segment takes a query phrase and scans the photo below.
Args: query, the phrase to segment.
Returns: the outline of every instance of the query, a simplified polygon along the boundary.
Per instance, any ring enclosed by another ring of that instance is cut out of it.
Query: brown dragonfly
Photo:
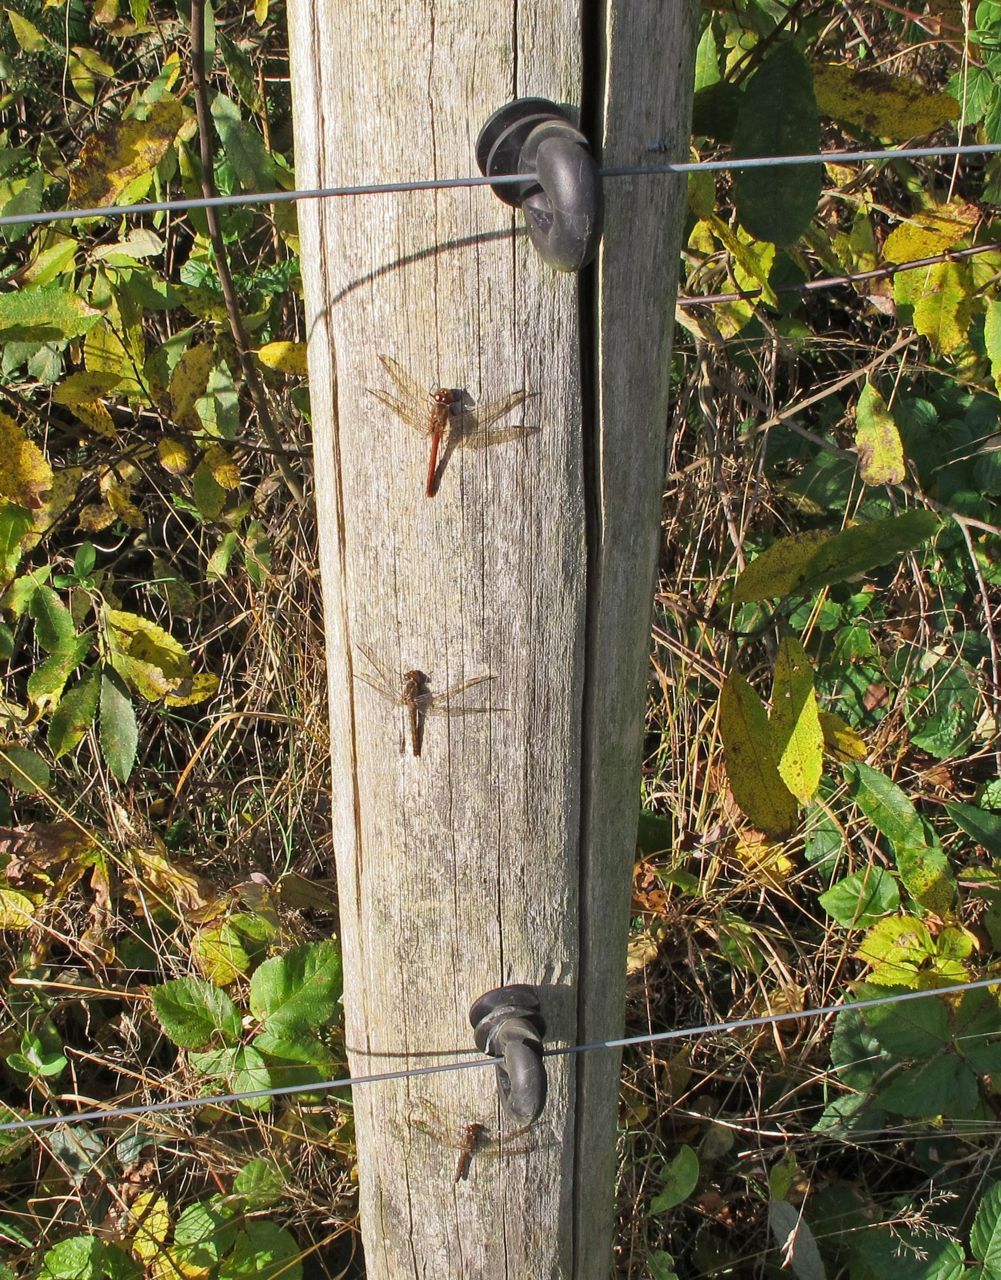
[[[417,1098],[407,1117],[410,1126],[420,1131],[440,1145],[452,1148],[458,1152],[454,1181],[455,1185],[468,1178],[473,1157],[496,1158],[525,1154],[534,1148],[531,1146],[510,1146],[511,1141],[525,1134],[532,1126],[526,1125],[506,1133],[492,1136],[487,1126],[480,1122],[466,1122],[453,1135],[443,1122],[440,1113],[427,1099]]]
[[[529,393],[520,390],[500,399],[478,407],[472,405],[462,390],[439,387],[426,392],[397,362],[387,355],[379,355],[378,359],[394,384],[397,394],[382,389],[368,388],[371,394],[390,409],[408,426],[431,441],[425,495],[432,498],[437,491],[440,475],[453,451],[456,447],[479,448],[525,438],[538,432],[538,428],[529,428],[521,424],[491,431],[494,423],[525,402]]]
[[[487,706],[454,705],[455,700],[461,698],[468,690],[485,685],[494,678],[488,674],[468,679],[439,692],[432,692],[429,677],[423,672],[415,668],[395,675],[366,648],[360,644],[355,646],[372,669],[374,676],[357,670],[354,675],[389,701],[404,710],[409,721],[412,754],[417,758],[421,755],[426,717],[430,715],[461,715],[483,713],[502,708]],[[401,733],[400,750],[402,755],[405,748],[405,734]]]

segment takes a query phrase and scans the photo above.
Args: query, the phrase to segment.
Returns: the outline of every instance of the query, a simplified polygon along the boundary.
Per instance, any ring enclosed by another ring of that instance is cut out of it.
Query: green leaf
[[[693,1192],[697,1184],[700,1172],[699,1158],[691,1146],[683,1145],[675,1157],[661,1171],[662,1191],[651,1201],[650,1212],[654,1214],[665,1212],[685,1202]]]
[[[845,772],[854,771],[857,781],[854,799],[858,806],[892,845],[903,885],[920,905],[941,915],[947,914],[951,908],[955,892],[955,879],[945,854],[935,840],[929,837],[922,821],[905,793],[884,775],[858,762]]]
[[[266,1023],[266,1029],[274,1033],[293,1033],[297,1030],[317,1028],[331,1022],[339,1013],[339,1002],[342,991],[342,970],[339,950],[332,940],[299,946],[281,957],[276,957],[260,965],[253,975],[250,992],[250,1006],[254,1015]]]
[[[77,639],[71,614],[51,587],[39,585],[32,595],[28,611],[35,624],[35,637],[40,647],[50,654],[69,650]]]
[[[47,735],[47,744],[57,760],[74,749],[84,737],[96,714],[101,688],[100,674],[95,670],[87,673],[79,683],[61,698],[51,717]]]
[[[872,867],[845,877],[819,896],[819,901],[824,910],[842,926],[852,928],[868,928],[884,916],[896,912],[900,904],[899,888],[893,876],[884,869]]]
[[[62,1241],[45,1253],[37,1280],[140,1280],[143,1268],[116,1245],[108,1243],[95,1234],[74,1236]]]
[[[779,540],[759,556],[738,577],[733,594],[734,603],[748,603],[767,598],[809,594],[818,589],[865,573],[920,545],[937,531],[941,522],[933,512],[913,509],[898,516],[860,523],[834,536],[813,530]]]
[[[970,1234],[971,1248],[975,1256],[988,1266],[1001,1273],[1001,1182],[995,1182],[985,1191],[980,1200]]]
[[[790,1268],[798,1280],[825,1280],[826,1274],[816,1241],[800,1209],[782,1199],[772,1199],[768,1207],[768,1222],[777,1245],[784,1258],[788,1256]]]
[[[882,1047],[898,1058],[926,1059],[951,1043],[953,1038],[946,1007],[941,999],[928,998],[874,1006],[864,1011],[865,1020]]]
[[[90,649],[90,641],[84,637],[75,637],[69,648],[52,653],[34,669],[27,682],[27,692],[30,703],[42,714],[50,710],[59,700],[68,679]]]
[[[172,1254],[184,1272],[207,1271],[215,1265],[220,1257],[231,1249],[236,1237],[236,1223],[232,1220],[237,1208],[231,1204],[223,1205],[215,1199],[206,1203],[197,1202],[188,1206],[181,1214],[175,1226]]]
[[[0,294],[0,342],[34,342],[39,343],[63,341],[86,334],[101,318],[101,312],[88,306],[80,297],[60,284],[53,283],[48,285],[26,286]]]
[[[216,94],[212,104],[212,116],[227,158],[233,169],[243,190],[250,191],[274,190],[278,183],[276,166],[258,131],[242,120],[237,105],[222,94]]]
[[[190,1054],[190,1061],[193,1068],[209,1078],[218,1078],[224,1080],[228,1090],[234,1093],[249,1093],[272,1088],[272,1080],[268,1067],[260,1053],[252,1046],[239,1046]],[[267,1110],[271,1104],[271,1096],[242,1099],[240,1105],[253,1110]]]
[[[248,1210],[267,1208],[277,1203],[283,1197],[286,1181],[285,1173],[274,1160],[264,1158],[256,1158],[249,1161],[238,1173],[234,1181],[234,1191],[245,1199]]]
[[[815,154],[819,149],[819,124],[812,74],[805,59],[792,43],[783,43],[769,53],[749,81],[742,97],[733,138],[733,156],[740,158]],[[824,171],[819,163],[737,171],[734,175],[734,196],[740,222],[755,238],[783,245],[790,244],[806,231],[816,211]]]
[[[220,30],[216,34],[217,47],[222,57],[230,77],[243,103],[252,114],[260,114],[264,109],[252,62],[242,49],[226,37]]]
[[[164,1031],[179,1048],[200,1049],[214,1042],[235,1042],[241,1033],[241,1021],[239,1013],[229,996],[206,980],[190,977],[170,981],[152,989],[152,999],[154,1011]]]
[[[859,455],[861,479],[868,485],[900,484],[905,478],[906,472],[902,441],[892,414],[877,389],[867,381],[860,395],[856,408],[856,448]]]
[[[962,1118],[972,1116],[978,1101],[977,1081],[971,1070],[956,1056],[943,1052],[940,1056],[900,1073],[877,1095],[877,1101],[888,1110],[902,1116],[917,1119],[933,1119],[939,1116]]]
[[[800,641],[792,637],[785,637],[780,642],[775,664],[770,721],[778,772],[787,789],[803,804],[808,804],[815,794],[821,778],[823,761],[823,735],[819,719],[812,665]]]
[[[0,746],[0,777],[20,792],[31,795],[48,789],[51,779],[49,768],[43,759],[33,751],[13,745]]]
[[[245,1229],[238,1233],[232,1253],[221,1261],[217,1274],[219,1280],[302,1280],[302,1266],[299,1259],[302,1251],[290,1233],[272,1222],[262,1219],[247,1221]]]
[[[963,1247],[954,1241],[937,1238],[923,1231],[919,1234],[900,1224],[892,1228],[880,1227],[854,1231],[849,1237],[853,1261],[852,1280],[924,1280],[960,1280],[967,1277]],[[862,1261],[867,1269],[860,1273],[855,1264]]]
[[[948,759],[964,753],[969,747],[977,724],[980,698],[977,676],[966,664],[961,662],[950,666],[941,675],[934,667],[929,675],[930,687],[916,685],[911,689],[906,706],[906,716],[912,743],[940,759]]]
[[[773,737],[764,708],[753,689],[741,675],[731,671],[720,694],[719,721],[729,783],[737,803],[750,820],[765,834],[775,838],[789,836],[796,824],[798,811],[796,801],[779,774],[773,754]]]
[[[138,739],[138,730],[134,709],[126,687],[116,672],[109,666],[105,666],[101,673],[100,704],[100,743],[102,752],[113,775],[121,781],[127,781],[135,762]]]
[[[911,847],[926,847],[929,842],[923,822],[906,794],[885,775],[860,762],[845,770],[847,775],[854,774],[857,779],[854,797],[856,804],[896,849]]]

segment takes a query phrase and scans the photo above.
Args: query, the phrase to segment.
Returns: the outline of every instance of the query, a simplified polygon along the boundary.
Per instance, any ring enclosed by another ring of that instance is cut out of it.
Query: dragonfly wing
[[[427,398],[427,390],[423,387],[393,359],[386,355],[379,355],[378,359],[405,401],[416,404],[422,404]]]
[[[475,425],[475,430],[484,430],[527,400],[529,393],[524,390],[520,390],[500,399],[468,410],[468,415],[473,421]]]
[[[438,695],[433,695],[430,713],[435,714],[454,715],[479,714],[494,710],[499,710],[502,708],[483,706],[469,706],[455,705],[455,700],[463,696],[468,690],[485,685],[495,678],[491,675],[483,675],[462,682],[449,688]]]
[[[363,645],[357,643],[354,648],[361,654],[377,676],[377,680],[361,671],[354,672],[356,678],[361,680],[395,702],[400,702],[399,683],[399,677],[395,677],[383,663]]]
[[[423,432],[424,428],[414,408],[410,405],[398,399],[385,390],[369,388],[369,393],[385,405],[408,426]]]
[[[493,431],[481,429],[475,430],[459,442],[462,447],[473,449],[479,449],[496,444],[501,444],[517,440],[525,440],[539,433],[540,428],[521,425],[514,425]]]

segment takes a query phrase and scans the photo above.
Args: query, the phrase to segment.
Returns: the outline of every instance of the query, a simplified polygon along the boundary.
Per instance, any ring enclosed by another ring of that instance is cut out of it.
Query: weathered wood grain
[[[482,991],[509,981],[538,985],[554,1043],[571,1043],[621,1026],[626,914],[638,799],[638,769],[651,589],[657,539],[680,187],[658,178],[609,184],[606,240],[594,280],[599,319],[580,312],[578,279],[547,270],[527,242],[521,220],[484,188],[338,199],[299,205],[309,335],[316,489],[327,630],[335,841],[346,974],[346,1036],[354,1075],[436,1063],[472,1050],[467,1009]],[[452,1124],[499,1122],[492,1069],[358,1088],[355,1101],[366,1261],[370,1277],[595,1277],[607,1274],[617,1064],[596,1055],[593,1066],[571,1057],[550,1059],[550,1100],[539,1124],[508,1159],[474,1159],[469,1180],[454,1185],[455,1151],[431,1143],[407,1122],[415,1099],[428,1099]],[[459,176],[473,171],[476,134],[489,113],[516,95],[581,101],[580,13],[570,5],[342,4],[329,0],[297,0],[290,8],[299,186]],[[615,162],[644,161],[648,141],[685,134],[693,49],[691,5],[631,5],[625,0],[609,9],[606,150]],[[525,388],[531,397],[510,419],[538,429],[525,439],[448,456],[436,498],[425,498],[426,443],[365,389],[389,386],[378,355],[388,355],[425,385],[464,388],[479,403]],[[399,752],[399,711],[356,675],[366,668],[360,645],[390,669],[425,671],[434,691],[489,673],[489,711],[427,718],[421,757]],[[598,424],[583,422],[580,344],[596,352]]]

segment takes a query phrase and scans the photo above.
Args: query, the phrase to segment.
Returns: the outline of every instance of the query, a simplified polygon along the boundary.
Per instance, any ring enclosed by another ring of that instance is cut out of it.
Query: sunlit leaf
[[[196,402],[205,393],[210,373],[217,357],[214,345],[207,343],[194,346],[185,351],[176,365],[171,376],[169,391],[172,407],[172,417],[179,427],[192,431],[200,431],[202,424],[196,409]]]
[[[131,1237],[132,1254],[141,1262],[147,1264],[153,1261],[162,1251],[170,1232],[171,1224],[169,1208],[166,1198],[157,1190],[149,1190],[141,1193],[128,1208],[128,1232]]]
[[[813,68],[817,106],[821,113],[836,121],[883,139],[905,141],[933,132],[958,118],[960,108],[955,99],[946,93],[930,91],[927,85],[918,80],[874,70],[854,70],[842,64],[829,64]]]
[[[241,1021],[238,1010],[227,995],[207,981],[196,978],[182,978],[161,984],[152,990],[153,1009],[164,1031],[177,1046],[189,1049],[200,1049],[212,1044],[234,1043],[240,1035]]]
[[[868,752],[866,745],[860,735],[840,717],[833,713],[820,710],[819,718],[824,740],[824,749],[837,760],[844,762],[864,760]]]
[[[747,817],[764,833],[776,839],[789,835],[795,827],[798,813],[796,801],[779,774],[773,752],[773,737],[764,706],[745,678],[731,671],[720,694],[719,720],[728,777],[735,800]]]
[[[69,206],[86,208],[109,204],[135,179],[152,172],[176,137],[184,118],[184,109],[177,99],[166,96],[151,106],[145,121],[132,117],[113,121],[84,141],[77,163],[70,170]]]
[[[982,216],[979,206],[956,200],[938,206],[924,207],[912,213],[887,236],[882,249],[884,261],[903,263],[937,255],[966,241],[976,228]]]
[[[23,52],[28,53],[42,52],[51,47],[49,42],[37,28],[26,18],[11,8],[4,8],[11,26],[15,39]]]
[[[117,385],[118,378],[106,373],[90,371],[79,371],[63,379],[53,390],[52,395],[54,402],[70,408],[78,419],[104,438],[114,439],[116,433],[113,418],[101,399]]]
[[[257,357],[266,367],[283,372],[292,376],[307,376],[307,344],[302,342],[276,341],[265,345],[257,351]]]
[[[165,470],[174,475],[181,475],[188,471],[193,461],[191,450],[184,442],[172,437],[164,437],[157,443],[157,452],[159,460]]]
[[[862,574],[918,546],[937,531],[941,523],[935,513],[914,508],[894,517],[859,523],[838,534],[810,531],[780,539],[755,559],[738,577],[733,594],[734,602],[749,602],[766,598],[804,594]]]
[[[89,673],[61,698],[51,717],[47,735],[47,743],[56,760],[73,750],[83,738],[92,723],[97,710],[101,684],[99,672]]]
[[[32,927],[35,905],[30,897],[23,893],[0,886],[0,930],[22,931]]]
[[[947,355],[958,350],[967,339],[973,313],[974,291],[970,271],[963,262],[943,261],[925,269],[921,286],[921,293],[914,305],[914,326],[937,352]]]
[[[780,641],[775,664],[770,721],[778,772],[789,791],[804,805],[813,798],[821,778],[823,758],[823,736],[819,720],[812,665],[800,641],[790,635]]]
[[[902,441],[893,416],[879,392],[870,382],[866,382],[856,405],[856,446],[860,462],[860,474],[864,482],[869,485],[898,484],[904,480],[906,473]]]
[[[212,673],[202,673],[192,676],[190,682],[190,691],[184,694],[168,694],[165,699],[165,705],[175,707],[190,706],[209,700],[217,694],[219,686],[219,677]]]
[[[27,438],[25,434],[10,417],[0,411],[0,496],[7,498],[17,505],[30,510],[39,508],[42,504],[44,494],[51,489],[53,480],[51,467],[40,449]]]

